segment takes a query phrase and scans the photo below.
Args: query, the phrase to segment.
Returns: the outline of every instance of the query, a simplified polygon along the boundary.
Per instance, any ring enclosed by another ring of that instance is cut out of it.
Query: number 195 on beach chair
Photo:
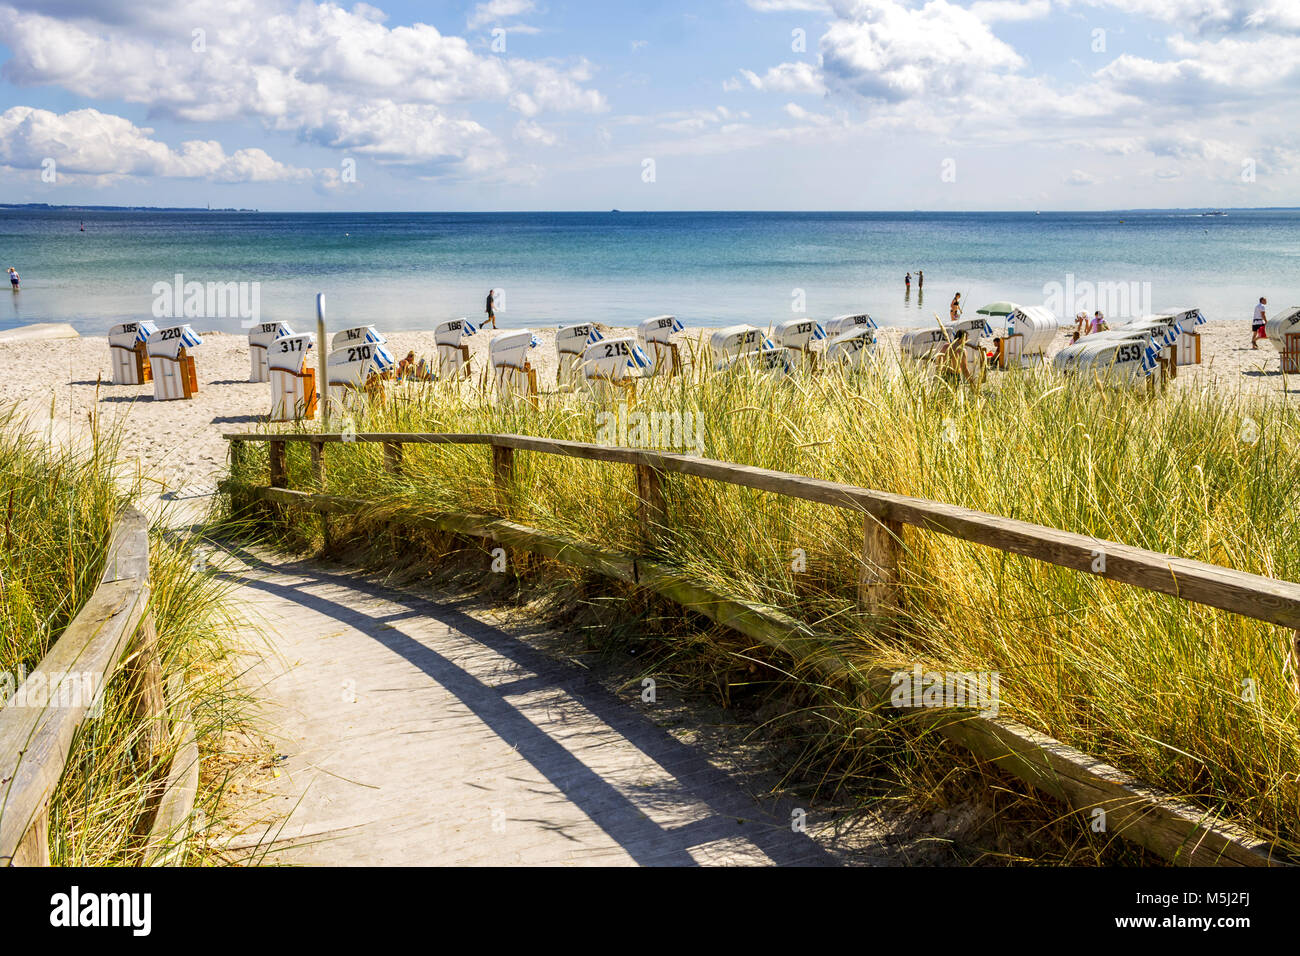
[[[197,374],[193,357],[187,351],[202,344],[202,339],[188,324],[156,329],[150,334],[146,344],[155,390],[155,400],[168,400],[191,399],[198,391]]]
[[[268,361],[272,400],[270,421],[289,421],[314,418],[317,404],[317,392],[314,369],[311,362],[316,337],[312,332],[281,337],[270,344]]]
[[[138,385],[152,381],[152,372],[145,345],[149,337],[157,328],[153,322],[146,320],[112,326],[108,334],[113,385]]]

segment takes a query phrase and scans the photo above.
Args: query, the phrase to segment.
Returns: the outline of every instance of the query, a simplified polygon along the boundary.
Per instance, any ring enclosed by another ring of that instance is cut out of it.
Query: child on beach
[[[19,290],[20,278],[14,267],[8,267],[8,273],[12,288],[15,292]]]
[[[1082,335],[1087,334],[1088,330],[1088,322],[1087,313],[1081,311],[1076,316],[1075,325],[1071,339],[1072,343],[1077,342]]]
[[[1265,337],[1266,333],[1266,309],[1267,301],[1265,297],[1261,297],[1255,308],[1252,323],[1251,349],[1257,350],[1259,340]]]
[[[905,287],[907,291],[910,291],[911,283],[911,274],[909,271],[905,276]]]
[[[490,289],[486,301],[486,306],[485,310],[487,317],[487,321],[495,330],[496,326],[494,307],[494,289]]]

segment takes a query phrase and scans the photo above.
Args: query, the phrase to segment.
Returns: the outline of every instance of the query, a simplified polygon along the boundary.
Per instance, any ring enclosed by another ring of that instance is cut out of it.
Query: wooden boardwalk
[[[264,820],[250,825],[230,844],[235,857],[272,864],[377,865],[681,865],[726,864],[835,865],[842,860],[820,840],[790,827],[792,804],[754,797],[738,779],[714,767],[699,748],[683,743],[655,723],[628,699],[608,691],[579,665],[542,652],[511,629],[464,605],[422,597],[311,562],[268,565],[243,551],[227,572],[238,581],[237,600],[270,637],[273,650],[248,673],[249,690],[264,702],[263,716],[277,751],[279,776],[267,778],[263,802],[252,810]]]

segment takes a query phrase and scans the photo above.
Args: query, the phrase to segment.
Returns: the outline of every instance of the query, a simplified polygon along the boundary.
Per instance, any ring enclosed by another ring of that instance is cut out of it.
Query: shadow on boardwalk
[[[484,621],[484,609],[473,602],[416,595],[311,561],[275,562],[234,546],[225,576],[237,586],[236,597],[267,625],[275,652],[253,669],[254,691],[263,701],[286,772],[266,783],[267,810],[289,813],[287,819],[250,825],[231,849],[273,846],[267,862],[364,864],[593,864],[696,865],[701,863],[831,865],[847,861],[823,844],[833,829],[810,811],[808,833],[791,828],[793,803],[756,797],[736,778],[714,766],[701,749],[677,739],[572,661],[559,660],[529,644],[525,631]],[[854,852],[852,862],[902,862]]]

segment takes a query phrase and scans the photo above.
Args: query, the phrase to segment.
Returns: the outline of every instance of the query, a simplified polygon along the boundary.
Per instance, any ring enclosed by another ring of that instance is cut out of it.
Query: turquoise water
[[[522,327],[590,320],[627,325],[654,314],[674,313],[689,325],[762,324],[790,317],[800,303],[813,318],[866,310],[883,325],[917,325],[944,314],[956,290],[974,307],[998,299],[1041,305],[1048,284],[1129,283],[1148,284],[1153,308],[1196,304],[1212,319],[1247,319],[1260,294],[1275,308],[1300,302],[1300,210],[1235,210],[1213,218],[1189,212],[1045,213],[747,213],[290,214],[0,210],[0,269],[15,265],[23,279],[20,293],[0,299],[0,328],[45,321],[70,321],[84,333],[101,333],[112,323],[151,315],[156,285],[182,273],[186,281],[257,283],[261,319],[312,324],[316,292],[326,292],[330,325],[373,323],[387,329],[428,328],[445,317],[481,315],[488,287],[504,289],[499,327]],[[237,331],[241,321],[209,315],[190,319],[197,328]],[[925,271],[925,290],[904,296],[903,273]]]

